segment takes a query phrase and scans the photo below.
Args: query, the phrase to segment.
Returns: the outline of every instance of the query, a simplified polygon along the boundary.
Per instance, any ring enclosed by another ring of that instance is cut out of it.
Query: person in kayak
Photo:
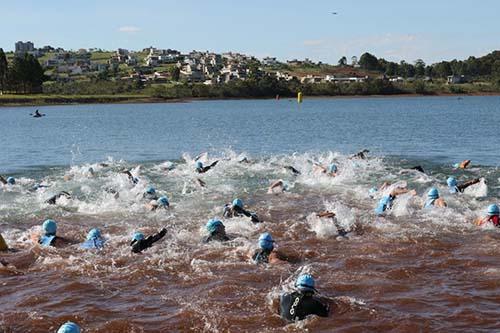
[[[311,315],[316,315],[322,317],[328,317],[330,309],[328,304],[327,304],[313,294],[318,291],[315,288],[315,280],[310,274],[302,274],[297,279],[295,285],[296,290],[290,293],[285,293],[280,296],[280,315],[284,320],[293,321],[302,320]]]
[[[72,198],[71,194],[65,191],[62,191],[55,195],[54,195],[45,201],[45,203],[52,205],[55,205],[57,200],[61,197],[65,197],[67,199],[72,199]]]
[[[87,234],[85,242],[84,242],[79,246],[83,249],[101,249],[103,248],[106,241],[103,237],[102,238],[101,231],[97,228],[93,228]]]
[[[152,211],[154,211],[160,208],[167,209],[171,206],[170,205],[168,198],[165,196],[161,196],[156,200],[152,200],[148,203],[146,204],[146,208],[147,208]]]
[[[219,161],[217,160],[208,165],[209,166],[204,166],[202,162],[201,161],[197,161],[196,164],[196,172],[201,173],[205,173],[211,169],[216,166]]]
[[[472,185],[476,184],[480,182],[480,178],[473,179],[464,183],[460,184],[459,185],[455,177],[451,176],[452,177],[448,177],[447,182],[448,188],[450,193],[454,194],[457,193],[463,193],[466,188]]]
[[[212,241],[217,241],[224,242],[229,240],[229,238],[226,233],[224,224],[219,220],[215,218],[210,220],[206,223],[205,227],[207,231],[209,234],[203,239],[203,243],[208,243]]]
[[[154,243],[162,239],[166,234],[167,231],[164,227],[161,231],[156,234],[152,235],[151,235],[146,238],[143,233],[139,232],[135,232],[132,238],[130,245],[132,247],[131,251],[134,253],[140,253],[145,250],[153,246]]]
[[[16,181],[14,177],[9,177],[6,179],[2,176],[0,174],[0,182],[4,185],[15,185]]]
[[[80,327],[76,324],[70,321],[69,321],[62,325],[61,325],[57,332],[58,333],[81,333],[81,331]]]
[[[287,261],[285,256],[275,249],[274,244],[275,242],[272,237],[270,233],[266,232],[259,236],[258,242],[259,248],[252,253],[251,258],[256,264],[272,263],[271,264],[283,263]]]
[[[488,206],[486,216],[481,218],[476,219],[475,224],[479,226],[481,226],[486,223],[490,222],[496,227],[500,227],[500,210],[497,204],[492,204]]]
[[[223,211],[223,216],[226,218],[238,217],[243,215],[247,217],[250,217],[252,222],[256,223],[261,222],[261,221],[256,214],[257,213],[247,211],[243,207],[243,203],[241,199],[237,198],[236,197],[231,204],[225,204]]]
[[[443,208],[447,206],[446,201],[445,203],[444,199],[440,198],[439,193],[437,189],[433,187],[429,190],[427,195],[427,199],[424,204],[423,208],[429,208],[436,207]]]

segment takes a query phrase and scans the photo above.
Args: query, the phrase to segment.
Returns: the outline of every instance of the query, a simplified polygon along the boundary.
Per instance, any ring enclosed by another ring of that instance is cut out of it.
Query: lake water
[[[500,97],[465,97],[307,99],[299,106],[295,100],[242,100],[157,104],[91,105],[44,106],[38,108],[46,117],[31,118],[34,107],[0,108],[1,127],[0,175],[16,177],[16,185],[0,185],[0,231],[9,245],[19,251],[0,254],[0,259],[9,265],[0,265],[0,332],[53,332],[65,320],[77,321],[88,332],[284,332],[378,331],[407,332],[421,331],[486,332],[500,330],[500,291],[499,230],[491,225],[475,226],[472,220],[484,214],[487,206],[500,200],[500,137],[499,133]],[[279,293],[293,289],[293,281],[302,272],[312,273],[322,296],[330,299],[332,310],[330,318],[311,318],[299,323],[285,323],[277,314]],[[265,221],[255,225],[246,218],[223,219],[231,242],[202,244],[207,219],[222,216],[222,206],[238,196]],[[294,258],[289,264],[256,266],[247,255],[256,248],[260,232],[272,232],[279,250]],[[392,210],[382,218],[372,212],[384,192],[369,195],[369,189],[387,183],[405,182],[418,194],[398,196]],[[71,242],[62,248],[41,248],[29,240],[47,217],[58,221],[58,234]],[[166,237],[140,255],[130,253],[129,242],[134,230],[150,234],[164,227],[168,230]],[[150,184],[171,200],[169,210],[148,211],[143,193]],[[82,250],[78,245],[92,227],[100,228],[108,242],[101,252]],[[448,194],[446,178],[452,174],[461,182],[475,178],[483,179],[460,195]],[[421,210],[428,189],[436,186],[449,207]],[[215,168],[202,175],[194,173],[195,155],[205,152],[200,159],[206,164],[219,159]],[[339,168],[337,178],[316,172],[314,164],[328,166],[333,161]],[[267,194],[268,185],[281,178],[288,188],[285,193]],[[337,222],[318,218],[314,214],[325,209],[336,212]],[[54,206],[44,202],[60,191],[69,191],[71,199],[61,197]],[[471,166],[465,170],[453,169],[452,164],[471,158]],[[365,148],[370,150],[367,159],[350,159],[350,155]],[[121,171],[128,169],[140,181],[134,186]],[[302,173],[295,176],[283,166],[293,166]],[[426,174],[408,169],[416,165],[424,166]],[[338,237],[339,226],[350,232],[346,237]],[[201,188],[198,178],[207,184]]]

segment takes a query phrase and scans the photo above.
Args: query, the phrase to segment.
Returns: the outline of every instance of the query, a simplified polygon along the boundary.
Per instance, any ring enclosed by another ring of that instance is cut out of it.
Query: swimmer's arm
[[[197,182],[201,187],[205,187],[206,185],[206,183],[202,180],[199,178],[197,178]]]
[[[466,169],[471,162],[471,160],[465,160],[461,162],[459,166],[459,168],[464,169]]]
[[[283,256],[275,251],[273,251],[269,256],[269,263],[274,264],[282,264],[287,263],[286,257]]]
[[[480,182],[480,179],[478,178],[466,182],[457,186],[458,190],[461,192],[462,192],[468,187],[472,185],[476,184]]]
[[[391,191],[391,196],[397,197],[395,196],[403,194],[408,193],[412,195],[416,195],[416,191],[414,190],[409,190],[405,188],[396,188]]]
[[[322,218],[324,217],[329,218],[333,218],[335,217],[335,213],[333,212],[327,211],[323,211],[318,213],[317,212],[316,216]]]
[[[315,171],[319,171],[323,173],[326,173],[327,171],[328,170],[324,167],[318,164],[314,164],[313,167]]]
[[[443,200],[445,199],[440,198],[436,200],[435,205],[438,207],[443,208],[447,207],[447,205],[445,201]]]
[[[489,221],[489,218],[487,217],[479,217],[474,220],[474,224],[478,226],[481,226]]]
[[[160,232],[154,235],[147,237],[151,239],[150,240],[151,244],[158,241],[163,238],[166,234],[167,231],[164,227]]]
[[[278,180],[278,181],[273,182],[269,188],[268,187],[268,192],[272,192],[274,188],[278,187],[283,185],[283,181],[282,180]]]
[[[7,182],[4,177],[0,175],[0,182],[5,185],[7,184]]]

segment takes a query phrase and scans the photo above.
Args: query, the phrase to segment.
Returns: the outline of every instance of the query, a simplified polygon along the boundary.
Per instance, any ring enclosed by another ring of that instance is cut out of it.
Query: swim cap
[[[165,196],[160,197],[157,201],[158,205],[163,207],[167,207],[169,206],[169,202],[167,197]]]
[[[7,183],[11,185],[14,185],[15,183],[15,178],[13,177],[8,177],[7,179]]]
[[[155,188],[153,186],[149,186],[148,188],[147,186],[146,193],[149,194],[155,194],[156,192]]]
[[[332,163],[332,164],[329,165],[328,169],[328,173],[336,173],[337,171],[337,167],[336,165]]]
[[[76,324],[72,322],[69,321],[64,324],[58,329],[57,333],[79,333],[81,332],[80,327]]]
[[[316,291],[315,286],[315,281],[313,277],[311,275],[307,274],[301,274],[297,279],[295,285],[299,290],[304,291]]]
[[[45,234],[46,235],[48,236],[55,235],[57,230],[57,225],[55,221],[51,219],[48,219],[43,223],[42,228]]]
[[[447,184],[450,188],[451,187],[457,186],[457,180],[453,177],[449,177],[447,180]]]
[[[493,204],[489,205],[487,210],[487,214],[491,216],[499,215],[500,214],[500,210],[498,206],[496,204]]]
[[[87,240],[91,240],[101,238],[101,233],[99,229],[97,228],[92,228],[88,233],[86,238]]]
[[[369,189],[369,193],[372,194],[377,192],[379,190],[377,188],[373,187]]]
[[[241,199],[237,198],[233,200],[232,205],[236,207],[243,208],[243,203]]]
[[[132,241],[139,241],[144,239],[145,238],[143,233],[139,232],[136,232],[133,234]]]
[[[199,169],[203,168],[203,163],[201,161],[197,161],[196,166],[197,169]]]
[[[427,196],[432,199],[437,199],[439,198],[439,194],[437,189],[435,188],[431,188],[428,193]]]
[[[259,238],[259,245],[262,249],[267,250],[272,250],[274,247],[273,242],[274,244],[274,241],[270,233],[266,232],[262,234],[261,234]]]
[[[219,220],[215,219],[211,219],[207,222],[206,227],[207,231],[211,233],[215,232],[219,227],[223,226],[223,223]]]
[[[389,195],[381,198],[378,205],[375,209],[375,213],[378,215],[382,215],[388,208],[391,208],[392,203],[393,199],[394,198]]]

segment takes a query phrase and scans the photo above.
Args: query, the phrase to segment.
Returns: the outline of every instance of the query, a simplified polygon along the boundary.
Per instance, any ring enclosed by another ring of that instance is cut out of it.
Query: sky
[[[164,0],[133,1],[127,0],[64,0],[35,0],[9,1],[1,0],[0,15],[0,48],[12,51],[17,40],[34,42],[36,47],[47,45],[69,49],[89,48],[141,50],[146,47],[173,48],[183,52],[194,50],[206,50],[218,52],[235,51],[259,57],[272,56],[282,60],[310,58],[315,61],[335,63],[344,55],[349,59],[367,52],[388,60],[413,62],[417,59],[422,59],[427,63],[485,55],[494,50],[500,50],[500,26],[498,16],[500,12],[500,0],[412,0],[358,0],[354,1],[318,0],[256,0],[248,1],[234,0],[186,1]]]

